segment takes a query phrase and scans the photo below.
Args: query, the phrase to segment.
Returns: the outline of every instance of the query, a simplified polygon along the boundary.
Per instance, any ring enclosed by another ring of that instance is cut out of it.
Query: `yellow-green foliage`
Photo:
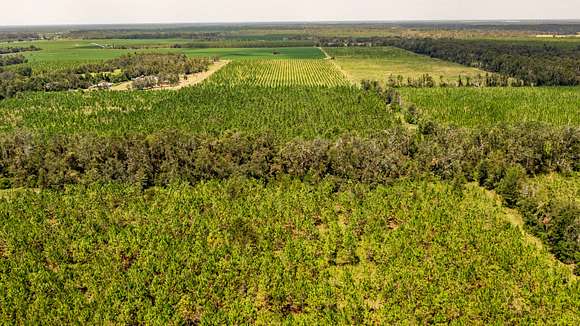
[[[555,198],[561,201],[566,201],[573,202],[580,207],[580,173],[575,173],[569,176],[565,176],[557,174],[550,174],[536,177],[531,179],[527,182],[525,191],[530,195],[534,196],[538,196],[546,198]]]
[[[210,78],[208,82],[213,84],[224,85],[234,85],[267,86],[277,87],[282,86],[346,86],[350,83],[341,72],[330,62],[326,60],[318,60],[295,59],[291,60],[257,60],[234,62],[222,69]]]
[[[236,324],[256,323],[351,324],[441,323],[478,324],[548,323],[579,324],[579,287],[569,270],[553,262],[547,253],[528,243],[518,229],[505,220],[503,209],[480,189],[469,187],[463,191],[446,184],[435,182],[406,182],[374,189],[359,185],[337,187],[331,180],[312,185],[291,180],[283,180],[265,186],[255,181],[232,179],[224,182],[214,181],[193,186],[174,185],[167,188],[142,191],[135,188],[115,185],[68,188],[64,193],[50,190],[2,192],[0,203],[3,222],[0,229],[0,318],[17,323],[79,324],[107,323],[165,324],[169,323]]]
[[[377,95],[367,94],[353,86],[345,87],[313,87],[301,86],[274,88],[273,87],[216,85],[212,82],[176,91],[86,92],[38,93],[23,94],[19,97],[0,101],[0,132],[12,132],[18,129],[27,129],[49,134],[93,132],[103,134],[148,133],[166,129],[176,129],[189,132],[218,134],[228,130],[235,130],[253,133],[272,131],[282,138],[304,137],[309,138],[334,137],[349,131],[356,131],[362,134],[385,129],[393,124],[393,114],[388,111]]]
[[[325,48],[325,50],[349,76],[353,82],[359,83],[363,79],[376,80],[385,83],[390,75],[400,75],[405,78],[417,78],[424,74],[430,74],[438,83],[442,75],[447,83],[456,82],[459,76],[476,76],[479,74],[485,75],[485,72],[474,68],[466,67],[458,64],[440,60],[417,54],[401,49],[392,47],[352,47],[348,48]]]
[[[528,230],[543,240],[558,259],[574,266],[576,274],[580,276],[580,174],[576,173],[569,176],[565,176],[553,174],[537,177],[521,185],[520,196],[516,206],[521,211]]]
[[[398,89],[407,104],[413,103],[420,109],[424,117],[443,123],[471,127],[501,123],[518,124],[535,121],[549,123],[555,125],[580,125],[580,87],[561,87],[507,88],[436,88],[428,89],[404,88]]]

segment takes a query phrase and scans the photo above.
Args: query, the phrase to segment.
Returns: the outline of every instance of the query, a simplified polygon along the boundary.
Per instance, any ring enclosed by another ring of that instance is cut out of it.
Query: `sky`
[[[150,23],[197,23],[220,22],[325,21],[360,20],[476,20],[499,19],[505,20],[528,19],[580,19],[580,0],[340,0],[154,0],[2,0],[0,7],[0,25],[29,25]]]

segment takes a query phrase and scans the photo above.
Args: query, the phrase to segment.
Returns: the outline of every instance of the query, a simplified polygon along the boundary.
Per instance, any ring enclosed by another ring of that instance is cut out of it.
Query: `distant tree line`
[[[254,40],[247,41],[241,40],[223,40],[225,41],[207,42],[200,42],[178,43],[172,45],[171,48],[213,48],[217,47],[222,48],[270,48],[293,47],[311,47],[317,44],[315,40],[266,40],[268,41]]]
[[[503,23],[463,23],[459,22],[455,23],[451,22],[435,23],[415,23],[411,22],[409,23],[402,23],[398,26],[411,29],[432,30],[483,31],[499,32],[503,31],[526,32],[530,34],[534,34],[545,33],[563,35],[574,35],[580,31],[580,24],[576,23],[548,23],[544,22],[540,23],[511,23],[507,24]]]
[[[399,38],[390,40],[391,45],[399,47],[413,52],[486,70],[499,73],[522,80],[528,85],[546,86],[569,85],[580,85],[580,50],[548,45],[512,44],[506,42],[488,41],[474,41],[443,39],[409,39]]]
[[[388,87],[395,88],[406,87],[421,88],[444,87],[520,87],[526,84],[522,81],[499,74],[492,74],[486,73],[485,75],[479,74],[475,76],[465,76],[459,75],[455,81],[450,81],[441,76],[440,75],[437,79],[429,74],[423,74],[417,77],[407,77],[400,75],[396,75],[390,74],[387,78],[385,84]],[[362,80],[361,84],[363,88],[368,88],[369,85],[374,83],[378,85],[378,81]]]
[[[34,45],[29,45],[31,46],[19,47],[0,47],[0,54],[10,54],[22,52],[33,51],[37,51],[42,50]]]
[[[101,82],[110,82],[115,83],[129,81],[139,77],[155,76],[149,80],[156,79],[158,84],[172,84],[179,80],[179,75],[185,75],[200,72],[207,70],[212,61],[205,58],[189,58],[182,54],[152,54],[141,54],[127,55],[100,63],[86,64],[79,67],[57,71],[43,72],[35,75],[31,68],[26,66],[6,71],[0,71],[0,99],[11,97],[21,92],[30,91],[61,91],[75,89],[87,89]]]
[[[221,32],[200,32],[178,31],[157,31],[145,30],[141,31],[137,30],[75,30],[63,34],[64,37],[76,39],[171,39],[175,38],[180,39],[205,40],[207,41],[223,39],[225,35]]]
[[[0,40],[3,41],[13,42],[22,41],[27,41],[44,39],[44,36],[39,33],[35,32],[4,32],[0,31]]]
[[[393,37],[391,38],[339,38],[321,39],[318,44],[325,46],[393,46],[417,53],[505,75],[523,81],[524,85],[537,86],[568,86],[580,84],[580,47],[560,46],[536,42],[522,43],[511,43],[503,41],[483,40],[435,39],[427,38],[407,38]]]

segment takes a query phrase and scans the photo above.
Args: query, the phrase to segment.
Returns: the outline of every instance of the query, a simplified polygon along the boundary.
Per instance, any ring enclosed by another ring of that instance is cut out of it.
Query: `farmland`
[[[183,43],[185,40],[168,39],[170,40],[68,40],[27,42],[18,43],[26,46],[31,45],[38,46],[42,50],[32,53],[25,53],[30,65],[33,69],[50,70],[77,66],[81,64],[116,58],[126,54],[133,53],[153,52],[158,53],[183,53],[191,57],[216,57],[227,60],[260,59],[320,59],[325,57],[319,49],[312,47],[302,48],[298,47],[264,48],[203,48],[199,49],[193,48],[171,48],[172,45]],[[153,48],[134,49],[112,48],[101,48],[105,45],[114,45],[118,47],[133,47],[148,46]]]
[[[99,26],[2,33],[11,39],[46,38],[50,40],[0,43],[9,64],[0,68],[0,307],[0,319],[9,324],[551,324],[574,325],[580,323],[580,239],[580,87],[531,85],[574,85],[575,39],[535,40],[529,36],[552,30],[570,32],[576,25],[512,25],[411,24],[407,27],[388,24],[298,24],[169,26]],[[184,87],[168,87],[199,73],[208,78]],[[543,71],[537,69],[536,58],[555,61]],[[154,80],[157,87],[125,87]],[[399,76],[403,83],[390,83],[389,75]],[[489,55],[505,49],[513,56]],[[465,62],[476,55],[482,62]]]
[[[410,88],[399,89],[405,100],[416,105],[425,116],[438,122],[469,127],[484,125],[494,125],[499,123],[518,124],[528,122],[542,122],[564,126],[580,126],[580,90],[576,87],[563,87],[557,88],[551,87],[537,88],[424,88],[416,89]]]
[[[389,75],[397,76],[400,75],[405,79],[410,78],[417,78],[424,74],[428,74],[435,78],[439,82],[441,75],[444,81],[449,83],[457,81],[460,75],[465,77],[469,76],[474,77],[480,74],[486,74],[483,71],[440,60],[434,59],[424,56],[418,55],[408,51],[392,47],[367,48],[363,47],[361,48],[325,48],[325,50],[330,56],[334,57],[338,65],[347,72],[353,82],[358,83],[363,79],[376,80],[385,82]]]
[[[254,60],[250,62],[238,62],[231,64],[210,78],[210,84],[225,85],[252,86],[268,86],[272,87],[289,86],[348,86],[349,82],[341,72],[330,62],[323,60]]]
[[[214,77],[210,77],[210,83],[180,91],[136,92],[100,92],[36,93],[0,102],[0,124],[2,133],[25,129],[44,134],[83,133],[89,132],[108,135],[141,132],[152,132],[167,129],[173,129],[197,133],[220,133],[229,130],[235,130],[253,133],[273,131],[281,138],[303,137],[312,138],[321,137],[334,137],[348,131],[356,131],[363,134],[387,128],[393,124],[393,115],[386,110],[377,96],[367,96],[360,90],[349,85],[337,88],[300,86],[276,88],[244,85],[212,85]],[[217,78],[229,69],[228,65],[219,72]]]

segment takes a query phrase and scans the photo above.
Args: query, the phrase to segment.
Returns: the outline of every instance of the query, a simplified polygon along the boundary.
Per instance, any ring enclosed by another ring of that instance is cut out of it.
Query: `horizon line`
[[[564,18],[548,18],[544,19],[530,18],[472,19],[411,19],[381,20],[359,20],[355,19],[351,20],[291,20],[269,21],[231,21],[199,22],[128,22],[106,23],[58,23],[36,24],[16,24],[0,25],[0,28],[46,27],[65,27],[88,26],[131,26],[148,25],[152,26],[175,25],[187,25],[194,26],[211,25],[216,26],[239,25],[258,25],[273,24],[282,25],[286,24],[290,25],[299,24],[351,24],[356,23],[360,24],[393,23],[463,23],[467,24],[472,23],[500,23],[511,24],[534,23],[540,24],[548,22],[555,22],[576,24],[580,24],[580,19],[576,18],[572,19]]]

